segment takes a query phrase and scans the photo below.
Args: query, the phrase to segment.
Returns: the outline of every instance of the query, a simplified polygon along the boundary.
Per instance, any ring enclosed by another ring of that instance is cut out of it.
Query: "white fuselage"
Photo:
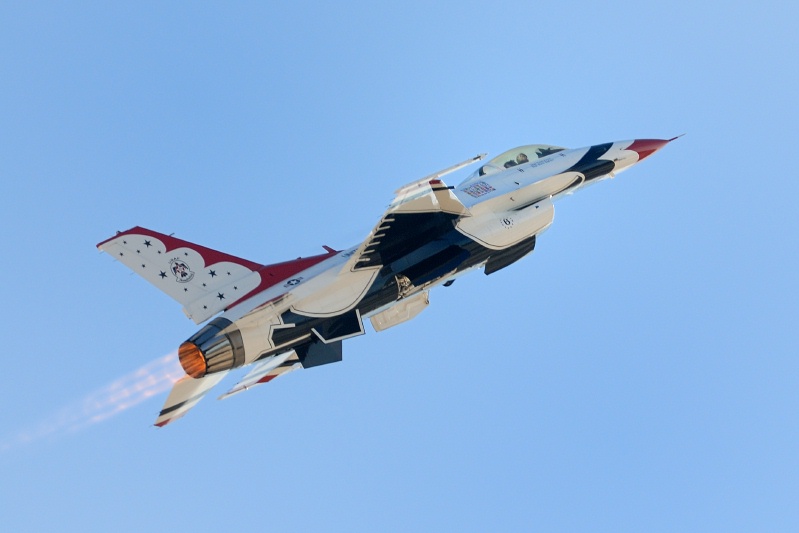
[[[565,194],[570,194],[592,182],[611,177],[638,161],[637,153],[626,149],[633,141],[615,142],[596,160],[613,162],[612,171],[587,181],[577,166],[591,148],[565,149],[530,162],[501,169],[490,168],[483,175],[478,170],[452,190],[452,194],[469,213],[458,218],[455,227],[457,231],[489,250],[506,250],[544,232],[554,220],[554,200]],[[225,312],[222,316],[235,323],[242,335],[246,354],[246,364],[261,358],[262,354],[281,349],[271,340],[274,330],[294,327],[282,320],[281,315],[290,312],[309,317],[332,317],[353,310],[369,290],[378,275],[379,268],[356,270],[346,268],[351,256],[359,251],[359,246],[354,246],[283,281]],[[399,299],[404,299],[480,266],[480,264],[448,274],[407,292]],[[364,318],[395,306],[394,301],[376,309],[362,310]],[[404,202],[415,201],[425,194],[417,194]]]

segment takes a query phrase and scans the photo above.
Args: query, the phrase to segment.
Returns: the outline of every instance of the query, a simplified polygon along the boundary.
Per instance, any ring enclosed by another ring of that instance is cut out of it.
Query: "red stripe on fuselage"
[[[626,150],[633,150],[639,154],[639,161],[640,161],[652,154],[667,144],[668,144],[669,140],[652,139],[636,139]]]

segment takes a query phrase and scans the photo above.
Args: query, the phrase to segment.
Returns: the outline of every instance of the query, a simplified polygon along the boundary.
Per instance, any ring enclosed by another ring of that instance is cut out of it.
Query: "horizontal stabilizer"
[[[342,361],[342,343],[338,342],[326,344],[317,341],[298,348],[297,352],[289,351],[255,363],[251,371],[247,374],[232,388],[217,399],[222,400],[255,387],[269,382],[278,377],[293,371],[329,363]]]
[[[277,377],[295,370],[303,369],[295,352],[291,351],[255,363],[253,369],[230,390],[218,398],[221,400],[257,386],[267,383]]]
[[[220,381],[224,378],[228,371],[222,371],[197,379],[186,376],[175,383],[155,423],[156,426],[162,427],[182,417],[192,408]]]

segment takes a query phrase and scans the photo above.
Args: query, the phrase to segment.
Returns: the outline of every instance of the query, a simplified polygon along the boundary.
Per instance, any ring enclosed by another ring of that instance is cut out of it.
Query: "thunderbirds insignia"
[[[173,274],[178,282],[182,283],[186,283],[192,280],[194,276],[194,272],[190,268],[187,263],[179,259],[175,258],[170,261],[170,269]]]

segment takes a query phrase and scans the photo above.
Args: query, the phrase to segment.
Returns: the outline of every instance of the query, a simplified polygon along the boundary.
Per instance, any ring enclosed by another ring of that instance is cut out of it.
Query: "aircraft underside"
[[[379,332],[416,317],[429,303],[428,290],[435,285],[450,285],[458,275],[480,266],[488,276],[533,252],[537,238],[554,220],[554,200],[597,181],[615,176],[663,147],[669,140],[640,139],[569,149],[548,145],[526,145],[502,153],[481,166],[457,187],[446,187],[440,177],[484,158],[480,155],[399,188],[381,219],[362,243],[342,252],[325,246],[326,253],[270,265],[260,264],[143,228],[131,228],[97,245],[181,304],[187,317],[204,326],[178,348],[179,359],[187,375],[175,384],[155,424],[161,426],[181,417],[231,370],[252,364],[251,371],[221,398],[239,393],[290,371],[342,361],[342,341],[365,333],[364,318]]]
[[[280,313],[280,327],[273,328],[270,335],[271,347],[259,355],[257,360],[263,360],[288,351],[295,351],[304,369],[342,360],[341,341],[365,333],[363,318],[380,309],[416,294],[485,262],[485,274],[491,274],[534,251],[535,235],[505,250],[493,250],[483,246],[454,229],[454,217],[442,213],[398,214],[393,231],[407,233],[407,227],[423,228],[427,242],[404,242],[386,249],[376,248],[372,256],[382,267],[365,295],[354,308],[335,316],[309,316],[290,309]],[[230,336],[230,321],[218,317],[187,341],[199,346],[209,360],[207,373],[227,370],[243,365],[244,355],[241,349],[237,349],[235,340],[231,342],[231,353],[215,359],[212,347],[203,345],[204,338],[211,339],[223,329]],[[370,267],[365,262],[360,268]]]
[[[377,310],[401,299],[409,297],[435,284],[486,262],[486,274],[490,274],[520,259],[534,250],[535,236],[505,250],[492,250],[481,245],[453,229],[451,221],[442,219],[440,226],[428,225],[435,238],[421,246],[396,248],[386,255],[385,264],[367,293],[354,309],[336,317],[313,317],[286,310],[281,316],[283,324],[294,324],[292,328],[276,329],[271,336],[275,349],[264,353],[261,357],[268,357],[307,341],[311,343],[339,341],[364,332],[362,318]],[[397,219],[408,217],[408,224],[421,223],[432,215],[398,215]],[[451,229],[440,228],[441,225],[449,225]]]

